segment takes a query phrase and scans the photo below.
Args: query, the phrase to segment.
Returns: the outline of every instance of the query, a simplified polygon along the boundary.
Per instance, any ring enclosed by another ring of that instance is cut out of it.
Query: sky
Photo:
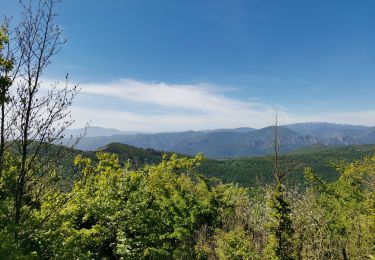
[[[326,122],[375,126],[375,1],[371,0],[313,0],[226,0],[158,0],[116,0],[104,1],[82,0],[64,0],[55,8],[60,14],[56,22],[62,29],[67,42],[42,77],[45,83],[64,79],[69,72],[71,82],[80,86],[81,90],[72,107],[72,115],[76,121],[73,127],[81,127],[88,123],[92,125],[130,131],[175,131],[241,127],[245,126],[259,128],[272,124],[276,111],[281,124],[301,122]],[[17,17],[20,8],[16,0],[0,0],[1,13]]]

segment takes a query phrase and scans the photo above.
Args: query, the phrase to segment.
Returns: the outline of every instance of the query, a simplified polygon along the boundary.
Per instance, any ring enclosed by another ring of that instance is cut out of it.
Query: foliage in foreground
[[[267,187],[257,190],[225,184],[205,178],[195,171],[203,158],[199,155],[194,158],[165,157],[160,164],[134,170],[129,164],[121,166],[116,155],[97,153],[99,163],[93,163],[90,159],[79,156],[74,161],[81,175],[69,191],[57,189],[51,181],[37,201],[30,201],[23,210],[31,216],[20,226],[16,226],[8,216],[11,211],[12,161],[8,159],[0,179],[1,211],[0,258],[79,259],[210,259],[365,259],[375,254],[375,157],[348,164],[335,165],[341,177],[335,182],[326,183],[309,169],[304,172],[310,186],[303,194],[289,189],[284,199],[289,205],[289,225],[291,230],[282,230],[288,233],[288,252],[281,255],[275,251],[273,236],[276,215],[270,199],[277,197],[278,188]],[[14,238],[15,228],[18,234],[23,234],[18,239]]]

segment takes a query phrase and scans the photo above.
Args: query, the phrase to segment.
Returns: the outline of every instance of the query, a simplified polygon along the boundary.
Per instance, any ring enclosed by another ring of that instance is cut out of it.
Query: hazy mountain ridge
[[[76,137],[81,136],[89,137],[108,136],[117,135],[132,134],[136,134],[140,132],[132,131],[121,131],[116,129],[99,127],[98,126],[94,126],[92,127],[88,127],[87,129],[83,128],[73,129],[68,129],[64,131],[65,136],[69,137],[70,136]]]
[[[272,141],[274,133],[274,127],[266,127],[261,129],[244,128],[228,129],[220,129],[208,131],[190,131],[170,133],[163,133],[147,134],[143,133],[131,134],[119,134],[103,136],[87,136],[82,139],[76,148],[86,150],[95,150],[110,143],[121,143],[143,148],[150,148],[162,151],[171,151],[184,154],[191,155],[198,153],[204,153],[207,157],[214,158],[228,158],[248,156],[260,156],[272,153]],[[283,151],[291,151],[296,149],[319,144],[326,146],[337,146],[367,144],[375,144],[375,127],[321,123],[303,123],[299,124],[286,125],[279,127],[279,136]]]

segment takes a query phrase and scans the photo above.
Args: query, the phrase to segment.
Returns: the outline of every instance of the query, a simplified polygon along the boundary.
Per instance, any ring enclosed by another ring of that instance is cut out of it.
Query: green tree
[[[310,182],[310,191],[314,208],[312,209],[314,213],[311,217],[314,229],[308,230],[305,248],[305,254],[308,254],[323,258],[360,259],[364,259],[375,253],[375,202],[374,198],[375,186],[375,157],[371,157],[351,163],[346,163],[342,162],[336,165],[337,170],[341,173],[340,178],[336,181],[331,183],[327,183],[318,178],[312,170],[308,168],[305,172],[305,176]]]
[[[215,250],[219,259],[260,259],[260,258],[256,251],[252,240],[250,236],[246,233],[244,229],[237,226],[237,227],[227,232],[221,230],[216,233],[216,246]]]
[[[120,166],[116,155],[98,153],[99,164],[94,165],[90,159],[77,157],[76,163],[82,167],[82,179],[77,182],[71,192],[65,196],[72,197],[39,234],[42,247],[41,252],[46,252],[48,257],[65,258],[96,258],[105,257],[110,258],[122,256],[127,259],[137,259],[169,257],[180,258],[194,258],[195,231],[204,225],[212,225],[215,217],[214,197],[206,180],[195,173],[194,169],[201,160],[201,155],[191,159],[185,158],[177,158],[174,154],[169,160],[165,158],[160,164],[146,167],[140,170],[131,170],[130,166]],[[54,200],[52,196],[50,202],[46,201],[42,206],[42,213],[49,214],[54,208]]]
[[[8,29],[6,25],[2,25],[0,29],[0,107],[1,111],[0,132],[0,174],[2,174],[3,168],[4,157],[6,137],[5,131],[6,125],[6,107],[10,101],[9,93],[9,89],[12,85],[12,81],[9,74],[13,68],[14,64],[13,59],[10,57],[8,48],[9,44],[9,38]]]
[[[60,51],[61,45],[66,41],[61,38],[61,30],[55,23],[56,16],[55,7],[59,0],[41,0],[36,3],[32,1],[20,1],[21,12],[19,24],[12,28],[2,27],[0,34],[0,104],[1,112],[0,151],[1,195],[7,203],[2,216],[5,230],[13,233],[12,239],[18,251],[23,251],[28,255],[35,246],[31,241],[36,232],[47,220],[39,218],[40,206],[45,197],[53,190],[58,190],[58,168],[55,162],[69,150],[64,147],[52,145],[61,142],[64,130],[74,122],[70,117],[70,106],[77,92],[77,87],[69,87],[67,83],[63,86],[54,85],[46,86],[47,91],[42,93],[41,89],[44,84],[42,80],[43,71],[50,65],[52,58]],[[9,87],[15,85],[11,95],[9,95]]]

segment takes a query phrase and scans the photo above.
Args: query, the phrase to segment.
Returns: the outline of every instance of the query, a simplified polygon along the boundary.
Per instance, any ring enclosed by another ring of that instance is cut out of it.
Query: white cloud
[[[145,107],[151,108],[155,111],[164,111],[161,113],[151,113],[131,112],[122,110],[108,110],[104,104],[98,105],[95,110],[76,104],[73,108],[73,115],[81,125],[83,119],[90,119],[93,125],[99,125],[107,127],[113,127],[125,130],[158,131],[168,131],[196,129],[210,129],[220,127],[254,126],[259,127],[272,122],[272,116],[275,110],[270,106],[255,102],[249,103],[234,99],[229,98],[216,91],[214,87],[206,84],[188,85],[177,85],[161,83],[148,83],[127,79],[107,84],[80,84],[82,90],[80,95],[95,95],[96,104],[100,104],[101,97],[108,97],[115,98],[113,102],[124,103],[124,104],[135,103]]]
[[[231,113],[235,110],[242,109],[247,110],[251,107],[251,110],[260,110],[269,109],[258,103],[247,103],[225,97],[214,91],[214,87],[205,84],[189,85],[177,85],[161,83],[148,83],[127,79],[108,84],[87,84],[81,85],[82,91],[84,93],[100,95],[120,98],[126,101],[135,102],[163,107],[173,109],[182,109],[199,112],[210,113]]]
[[[80,127],[90,120],[92,125],[97,125],[131,131],[175,131],[241,127],[246,126],[258,128],[271,125],[276,111],[278,109],[280,123],[285,124],[300,122],[327,122],[353,124],[374,125],[375,110],[341,113],[313,114],[301,116],[296,113],[291,113],[277,106],[255,102],[247,102],[237,99],[226,97],[213,86],[204,84],[190,85],[180,85],[160,83],[150,83],[127,79],[105,84],[79,84],[82,90],[79,95],[78,100],[82,97],[89,97],[95,105],[83,105],[78,102],[74,103],[72,111],[76,122],[75,127]],[[129,104],[135,104],[139,107],[148,108],[148,113],[135,109],[129,110]],[[113,109],[113,104],[108,105],[108,99],[121,109]]]
[[[73,108],[73,115],[82,123],[84,119],[91,119],[91,125],[99,125],[105,127],[110,127],[130,131],[144,131],[149,132],[172,131],[197,130],[202,129],[211,129],[225,127],[253,126],[255,124],[262,127],[266,118],[253,118],[254,120],[243,118],[243,115],[224,117],[219,114],[203,115],[190,115],[174,113],[168,114],[162,114],[148,115],[119,111],[94,111],[89,109],[79,108]],[[268,122],[271,123],[272,117],[268,116]],[[76,126],[83,126],[80,124]]]
[[[311,115],[311,116],[307,118],[315,122],[320,121],[343,124],[353,124],[358,125],[375,126],[375,110],[369,110],[365,111],[361,111],[334,113],[328,113],[321,115]]]

